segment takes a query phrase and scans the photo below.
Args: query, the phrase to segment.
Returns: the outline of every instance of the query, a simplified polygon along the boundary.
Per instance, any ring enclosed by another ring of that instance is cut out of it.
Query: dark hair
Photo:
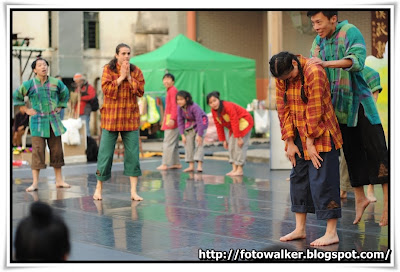
[[[223,110],[223,100],[220,99],[220,94],[218,91],[213,91],[209,93],[206,98],[207,104],[209,104],[209,101],[211,97],[214,97],[218,99],[219,100],[220,100],[220,105],[218,109],[217,110],[218,116],[220,117]]]
[[[171,78],[173,80],[171,81],[175,81],[175,79],[174,75],[173,75],[170,73],[166,73],[163,77],[163,79],[167,77]]]
[[[186,105],[192,105],[193,103],[192,97],[190,93],[184,90],[182,90],[177,93],[176,97],[180,96],[180,97],[184,98],[185,102],[186,100]]]
[[[108,64],[111,70],[115,72],[115,73],[119,72],[117,70],[117,63],[118,61],[116,57],[114,55],[114,57]],[[127,44],[121,43],[117,45],[116,50],[116,54],[119,54],[120,49],[126,47],[124,48],[129,48],[131,51],[131,49]],[[130,65],[130,71],[133,71],[135,69],[135,65],[131,64]]]
[[[53,213],[52,209],[48,204],[41,202],[34,202],[30,207],[30,215],[22,220],[19,224],[17,228],[15,240],[15,256],[17,261],[63,261],[65,257],[70,251],[69,232],[67,227],[63,220]]]
[[[272,74],[276,79],[291,72],[294,68],[292,61],[294,60],[298,63],[298,67],[301,79],[301,97],[303,102],[306,103],[309,101],[305,94],[304,87],[304,77],[303,70],[300,63],[298,59],[294,54],[284,51],[272,56],[269,62],[271,75]],[[285,80],[285,86],[284,103],[286,104],[287,100],[287,96],[288,80]]]
[[[338,16],[338,11],[336,10],[310,10],[312,11],[308,11],[307,14],[308,17],[311,17],[321,12],[323,13],[323,15],[329,19],[331,19],[334,15]]]
[[[47,60],[43,58],[39,57],[37,59],[32,62],[31,67],[33,71],[36,67],[36,65],[37,61],[41,60],[46,62],[47,66],[49,66],[49,64]]]

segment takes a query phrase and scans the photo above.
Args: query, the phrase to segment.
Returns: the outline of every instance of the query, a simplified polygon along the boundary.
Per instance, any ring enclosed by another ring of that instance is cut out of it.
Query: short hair
[[[36,67],[36,65],[37,61],[42,60],[46,62],[47,66],[49,66],[49,64],[47,60],[43,58],[40,57],[38,58],[34,61],[32,62],[31,67],[33,71]]]
[[[185,99],[187,105],[192,105],[193,103],[192,97],[190,93],[184,90],[182,90],[177,93],[176,97],[180,96],[180,97],[184,98],[184,101]]]
[[[52,208],[46,203],[38,201],[30,205],[30,215],[22,220],[19,224],[17,228],[15,240],[15,256],[17,261],[63,261],[65,257],[70,251],[69,232],[67,227],[62,218],[54,214]]]
[[[167,77],[171,78],[173,80],[171,81],[175,81],[175,79],[174,75],[173,75],[170,73],[166,73],[163,77],[163,79]]]
[[[331,19],[334,15],[338,16],[338,11],[336,10],[312,10],[307,12],[307,17],[311,17],[321,12],[322,12],[324,16],[325,16],[329,19]]]

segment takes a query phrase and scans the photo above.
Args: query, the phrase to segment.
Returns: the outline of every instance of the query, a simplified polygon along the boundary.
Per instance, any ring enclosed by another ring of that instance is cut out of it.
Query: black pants
[[[346,161],[348,166],[348,170],[352,187],[357,187],[370,184],[379,184],[388,183],[388,151],[383,129],[381,124],[372,125],[365,115],[363,106],[360,104],[358,115],[358,122],[356,127],[348,127],[344,124],[340,124],[343,140],[343,149]]]
[[[315,213],[318,220],[337,218],[341,218],[340,186],[339,163],[339,151],[334,149],[336,148],[331,140],[332,150],[328,152],[320,152],[319,154],[323,159],[321,166],[318,170],[313,165],[311,160],[304,160],[304,154],[302,145],[298,131],[296,134],[295,143],[302,155],[301,159],[296,153],[296,166],[292,168],[290,176],[290,192],[292,205],[291,210],[296,213]]]

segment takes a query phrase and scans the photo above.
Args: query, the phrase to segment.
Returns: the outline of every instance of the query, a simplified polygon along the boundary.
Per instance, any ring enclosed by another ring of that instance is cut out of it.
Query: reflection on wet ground
[[[66,181],[73,186],[69,189],[56,189],[52,168],[42,171],[39,186],[39,191],[28,193],[24,190],[31,182],[31,173],[29,168],[13,170],[12,189],[12,216],[11,229],[13,235],[19,221],[28,214],[29,205],[34,201],[39,200],[49,203],[65,220],[70,230],[72,245],[70,260],[109,261],[117,260],[128,261],[146,260],[169,261],[189,260],[197,262],[199,249],[229,250],[233,249],[278,250],[284,248],[303,251],[310,247],[309,243],[324,234],[326,222],[317,220],[314,214],[307,217],[307,239],[283,243],[279,241],[280,237],[292,231],[295,226],[294,214],[290,211],[289,180],[289,171],[270,171],[268,165],[253,163],[246,164],[243,177],[228,177],[223,175],[231,170],[227,161],[205,160],[203,173],[183,173],[182,170],[154,171],[160,163],[159,159],[142,160],[141,166],[143,173],[139,185],[139,193],[145,200],[141,202],[130,201],[129,178],[122,175],[123,163],[114,163],[111,181],[104,183],[103,201],[93,201],[92,196],[96,185],[95,164],[65,166],[62,171]],[[342,217],[338,222],[339,244],[318,248],[325,251],[387,251],[389,242],[388,227],[378,227],[382,209],[381,187],[375,186],[378,203],[369,205],[359,225],[352,224],[355,215],[354,206],[354,195],[350,192],[348,198],[342,202]]]

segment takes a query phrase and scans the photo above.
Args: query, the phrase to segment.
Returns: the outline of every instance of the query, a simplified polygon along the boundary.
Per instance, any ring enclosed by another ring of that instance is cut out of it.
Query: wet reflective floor
[[[204,160],[204,173],[185,173],[181,170],[160,171],[154,170],[160,163],[160,159],[151,158],[140,161],[143,174],[139,181],[138,194],[145,199],[141,202],[131,201],[129,177],[123,176],[123,163],[114,163],[111,181],[103,183],[103,201],[94,201],[92,197],[96,184],[96,164],[70,165],[63,167],[63,174],[66,182],[73,186],[68,189],[56,189],[53,168],[48,168],[40,173],[39,191],[28,193],[24,189],[31,184],[31,172],[30,168],[12,169],[11,222],[12,240],[19,221],[28,214],[30,204],[36,200],[47,202],[54,208],[56,213],[63,217],[69,228],[72,246],[69,261],[198,261],[199,249],[229,250],[233,249],[278,250],[282,248],[303,251],[310,247],[309,243],[322,236],[325,232],[326,220],[316,220],[314,213],[307,216],[307,239],[280,243],[279,238],[293,230],[295,226],[295,217],[290,208],[289,181],[287,181],[290,171],[270,171],[268,165],[257,163],[247,163],[244,169],[244,176],[232,178],[224,175],[230,171],[230,165],[224,160]],[[380,227],[379,222],[382,211],[382,190],[380,186],[375,186],[375,191],[378,201],[368,206],[361,221],[357,226],[352,224],[355,215],[354,206],[354,194],[349,193],[347,199],[342,202],[342,217],[338,222],[339,244],[318,248],[324,251],[388,251],[389,243],[388,227]]]

